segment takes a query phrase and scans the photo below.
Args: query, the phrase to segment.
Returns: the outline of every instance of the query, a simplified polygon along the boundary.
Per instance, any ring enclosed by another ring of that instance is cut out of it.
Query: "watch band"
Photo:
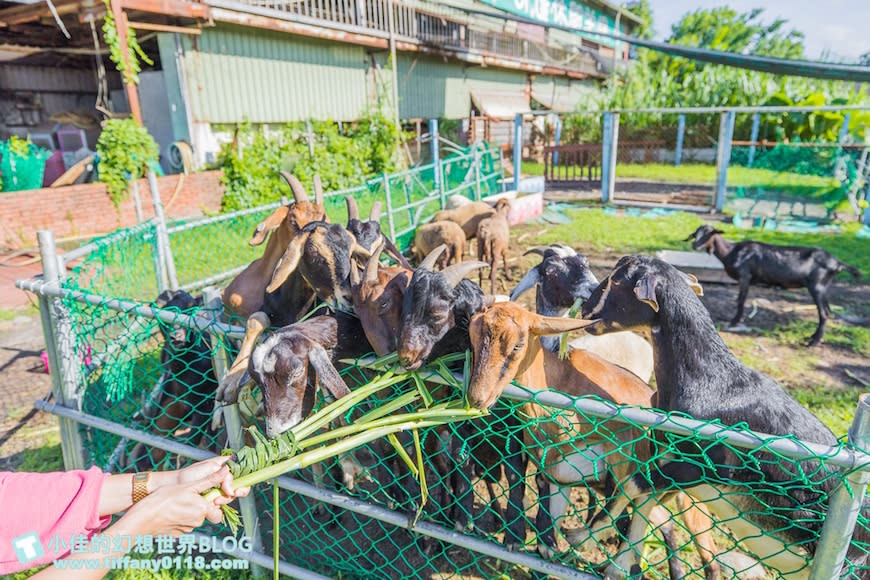
[[[147,485],[151,474],[150,472],[134,473],[132,480],[132,502],[135,504],[148,495]]]

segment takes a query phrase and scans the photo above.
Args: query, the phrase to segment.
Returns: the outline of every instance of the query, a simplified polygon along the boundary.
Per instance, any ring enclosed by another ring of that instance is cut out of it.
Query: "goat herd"
[[[267,436],[273,438],[300,422],[313,409],[317,385],[335,399],[350,392],[334,365],[341,359],[396,352],[401,366],[412,370],[445,354],[470,350],[474,356],[466,395],[470,405],[492,411],[486,418],[459,424],[456,437],[470,443],[471,454],[445,453],[445,436],[426,438],[427,459],[441,475],[441,505],[453,505],[453,521],[459,530],[469,527],[473,510],[472,478],[479,477],[490,486],[504,477],[510,493],[503,515],[508,547],[523,546],[527,536],[524,508],[527,462],[536,465],[537,515],[532,523],[540,552],[549,558],[558,548],[557,533],[574,485],[584,483],[602,494],[604,508],[590,511],[584,527],[561,534],[575,550],[619,530],[622,542],[605,571],[607,577],[640,576],[639,556],[650,525],[667,531],[672,515],[662,505],[673,497],[709,579],[721,574],[713,521],[725,524],[743,549],[786,578],[807,578],[830,492],[839,479],[814,462],[777,461],[769,452],[754,453],[751,459],[720,442],[679,442],[668,454],[656,450],[656,437],[638,428],[602,429],[577,413],[555,414],[532,399],[513,414],[494,404],[511,381],[533,391],[555,388],[574,397],[593,395],[611,402],[685,413],[700,420],[745,425],[756,431],[836,446],[834,434],[772,379],[744,365],[728,350],[698,296],[702,290],[696,279],[653,257],[624,256],[600,284],[585,258],[564,244],[529,249],[543,259],[520,280],[510,297],[495,296],[497,263],[501,259],[507,277],[508,201],[472,202],[436,213],[432,222],[418,226],[414,242],[415,269],[380,230],[378,205],[366,220],[360,219],[355,201],[347,197],[348,227],[327,221],[319,178],[314,180],[314,202],[294,175],[284,174],[296,201],[279,208],[258,225],[249,243],[265,246],[264,252],[227,286],[222,299],[229,314],[247,319],[246,334],[229,373],[216,389],[218,402],[236,402],[242,387],[253,382],[260,386]],[[835,273],[845,266],[821,250],[727,243],[718,231],[704,225],[691,236],[694,247],[715,253],[740,282],[739,319],[750,282],[808,286],[819,308],[820,325],[811,342],[820,341],[829,309],[825,293]],[[373,478],[386,489],[402,466],[379,461]],[[557,334],[582,329],[586,332],[560,357]],[[465,276],[486,266],[490,266],[490,295]],[[672,578],[682,574],[673,537],[666,532]],[[536,312],[528,311],[514,301],[534,287]],[[853,566],[862,566],[867,556],[853,541],[848,557]],[[478,261],[462,261],[468,241],[477,236]],[[868,531],[859,524],[855,541],[869,542]],[[582,301],[582,318],[565,316]],[[380,264],[383,251],[397,263],[394,267]],[[317,305],[325,305],[318,316],[302,318]],[[389,456],[388,443],[373,451]],[[654,372],[658,391],[648,384]],[[198,356],[207,361],[208,347]]]

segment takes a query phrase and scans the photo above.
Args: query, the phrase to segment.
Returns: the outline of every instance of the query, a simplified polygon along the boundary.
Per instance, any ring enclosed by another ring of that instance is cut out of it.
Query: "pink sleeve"
[[[65,556],[69,551],[69,543],[73,535],[84,534],[89,537],[109,523],[111,517],[100,518],[98,511],[100,492],[106,475],[95,466],[87,470],[47,473],[24,473],[0,472],[0,570],[0,576],[36,566]],[[38,536],[38,541],[27,536],[34,533]],[[41,551],[43,555],[35,558],[31,557]]]

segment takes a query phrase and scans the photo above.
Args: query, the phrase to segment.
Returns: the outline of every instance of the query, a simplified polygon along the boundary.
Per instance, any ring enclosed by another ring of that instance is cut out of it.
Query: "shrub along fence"
[[[342,459],[359,471],[353,487],[309,468],[278,479],[277,504],[271,492],[260,488],[240,503],[245,533],[253,539],[254,553],[236,553],[268,567],[273,539],[278,543],[281,572],[298,577],[404,577],[409,576],[530,577],[539,573],[565,578],[592,578],[595,569],[614,560],[616,545],[600,538],[573,549],[565,540],[572,530],[584,527],[589,512],[602,505],[595,485],[582,483],[570,488],[555,488],[539,466],[566,452],[589,453],[575,436],[570,452],[527,435],[554,423],[569,429],[568,414],[578,413],[613,448],[605,453],[644,472],[655,464],[639,458],[635,446],[656,440],[659,456],[687,453],[687,442],[699,449],[714,442],[726,445],[752,470],[760,462],[776,461],[796,477],[791,482],[758,482],[758,487],[721,487],[724,499],[740,506],[738,495],[817,485],[830,477],[840,484],[809,510],[807,521],[784,524],[811,527],[809,538],[815,538],[824,519],[821,544],[807,565],[815,579],[835,577],[857,525],[867,533],[870,523],[859,513],[870,472],[870,457],[856,448],[870,448],[870,405],[861,402],[849,441],[831,448],[684,417],[635,407],[620,407],[590,396],[575,399],[554,391],[532,392],[512,385],[494,410],[493,417],[470,435],[459,423],[448,426],[449,437],[435,430],[421,430],[422,443],[447,454],[447,472],[435,472],[431,455],[423,459],[431,498],[418,521],[413,520],[420,500],[408,472],[391,474],[402,486],[378,486],[376,472],[386,459],[367,446]],[[40,233],[44,272],[41,278],[17,282],[18,287],[37,292],[52,372],[54,402],[37,401],[37,407],[59,416],[66,468],[95,465],[108,470],[128,471],[179,466],[242,444],[242,419],[254,415],[249,397],[221,409],[226,422],[211,430],[214,389],[243,331],[241,326],[223,321],[218,290],[205,288],[203,305],[182,310],[157,307],[152,301],[158,292],[171,286],[200,290],[232,275],[258,253],[247,249],[247,237],[271,206],[202,221],[168,226],[154,220],[115,233],[64,256],[56,256],[50,232]],[[442,188],[425,188],[427,167],[373,181],[355,192],[388,202],[385,229],[401,240],[452,191],[475,197],[495,189],[499,170],[477,172],[474,153],[469,159],[447,159],[464,178],[453,180],[450,168],[440,166]],[[704,576],[701,554],[679,515],[669,544],[652,538],[644,546],[640,564],[650,577],[666,576],[670,557],[692,576]],[[522,473],[505,472],[479,460],[480,452],[499,440],[523,442],[495,450],[506,457],[519,453],[538,458]],[[474,499],[470,525],[461,532],[453,529],[457,512],[468,509],[462,498],[439,493],[457,482],[467,484]],[[555,524],[541,524],[542,502],[536,491],[564,496],[569,510]],[[351,388],[367,383],[371,375],[367,358],[341,365],[340,372]],[[721,551],[734,546],[726,522],[715,522],[710,528]],[[386,399],[368,399],[346,413],[346,421],[385,403]],[[510,481],[526,486],[527,504],[509,500]],[[327,197],[332,220],[343,221],[338,194]],[[548,539],[554,549],[546,560],[535,549]],[[869,569],[852,567],[848,577],[866,579]],[[224,526],[210,526],[208,534],[228,536]],[[280,537],[271,538],[273,518],[278,518]],[[528,404],[540,405],[546,412],[529,415]],[[74,260],[81,260],[66,277],[65,266]],[[741,570],[726,569],[726,576],[736,576]],[[396,393],[413,385],[397,384]],[[504,543],[521,547],[509,552]]]

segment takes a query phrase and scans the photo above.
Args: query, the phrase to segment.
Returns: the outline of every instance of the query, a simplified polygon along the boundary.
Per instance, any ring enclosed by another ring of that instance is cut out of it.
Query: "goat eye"
[[[515,345],[513,349],[516,352],[523,350],[525,347],[525,343],[521,342]]]

